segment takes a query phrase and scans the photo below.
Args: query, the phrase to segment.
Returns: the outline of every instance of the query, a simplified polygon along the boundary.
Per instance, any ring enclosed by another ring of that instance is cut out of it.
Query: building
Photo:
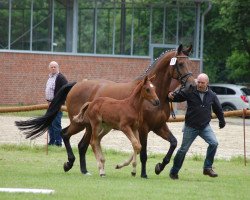
[[[61,70],[67,77],[69,81],[79,81],[84,78],[90,79],[101,78],[122,82],[131,80],[144,72],[148,65],[165,50],[175,48],[181,43],[185,45],[192,44],[194,48],[192,58],[196,64],[196,68],[191,70],[197,75],[202,70],[204,17],[211,7],[211,2],[207,0],[110,0],[21,0],[0,0],[0,24],[2,28],[0,32],[0,71],[1,89],[0,104],[35,104],[44,102],[44,89],[48,74],[47,67],[50,61],[55,60],[60,64]]]

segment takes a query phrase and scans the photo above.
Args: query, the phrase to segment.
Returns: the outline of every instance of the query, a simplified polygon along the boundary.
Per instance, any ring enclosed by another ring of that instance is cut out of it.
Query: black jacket
[[[68,83],[68,82],[64,75],[60,73],[59,73],[56,79],[55,84],[54,97],[56,94],[62,86]]]
[[[202,101],[196,87],[192,92],[186,92],[180,91],[176,93],[174,93],[174,97],[173,101],[178,102],[187,101],[187,109],[185,117],[185,122],[187,126],[197,129],[201,130],[205,128],[209,123],[211,120],[211,107],[218,118],[220,122],[225,122],[224,117],[223,111],[220,103],[216,95],[212,90],[208,88],[208,89],[205,93]]]

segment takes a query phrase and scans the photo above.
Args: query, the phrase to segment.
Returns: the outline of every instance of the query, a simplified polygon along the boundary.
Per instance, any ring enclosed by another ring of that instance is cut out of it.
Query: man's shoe
[[[53,142],[49,142],[48,145],[50,145],[50,146],[55,144]]]
[[[179,179],[178,174],[176,174],[170,173],[169,176],[172,180],[176,180]]]
[[[210,176],[211,177],[217,177],[218,175],[218,174],[214,172],[212,168],[206,168],[203,170],[203,174],[206,175]]]
[[[62,144],[60,143],[56,143],[54,144],[58,147],[62,147]]]

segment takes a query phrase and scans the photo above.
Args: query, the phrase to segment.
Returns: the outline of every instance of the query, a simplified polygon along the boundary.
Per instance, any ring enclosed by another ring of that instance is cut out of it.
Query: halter
[[[172,66],[175,67],[178,74],[178,78],[174,78],[180,81],[181,83],[181,89],[184,88],[185,88],[186,84],[187,81],[190,76],[192,76],[192,74],[193,73],[189,72],[183,75],[181,74],[179,68],[177,64],[177,59],[175,65]],[[172,116],[173,119],[177,119],[176,118],[173,108],[173,103],[174,102],[170,101],[170,112]],[[177,58],[188,58],[188,56],[174,56]]]
[[[174,78],[180,81],[181,82],[181,86],[182,88],[185,87],[187,81],[190,76],[192,76],[192,74],[193,73],[189,72],[183,75],[181,74],[179,68],[177,64],[177,60],[175,64],[173,67],[175,67],[177,71],[179,77],[178,78]],[[188,58],[188,56],[174,56],[177,58]]]

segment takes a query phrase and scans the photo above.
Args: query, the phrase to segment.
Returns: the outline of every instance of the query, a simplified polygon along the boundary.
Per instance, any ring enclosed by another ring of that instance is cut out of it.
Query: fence
[[[24,112],[36,110],[43,110],[48,108],[48,104],[39,104],[37,105],[24,106],[8,107],[0,107],[0,113],[21,112]],[[250,116],[250,110],[244,109],[243,110],[239,110],[231,111],[224,112],[224,116],[227,117],[234,117],[241,116],[243,117]],[[171,118],[167,121],[172,122],[179,122],[184,121],[185,118],[184,115],[178,115],[176,118],[176,119]],[[67,108],[66,106],[62,106],[62,111],[66,111],[67,113]],[[216,118],[216,116],[213,112],[212,117],[212,118]]]
[[[224,112],[224,116],[227,117],[242,117],[243,119],[243,127],[244,151],[244,156],[245,166],[246,164],[246,134],[245,127],[246,125],[245,120],[246,116],[250,116],[250,110],[244,109],[243,110],[239,110]],[[25,106],[7,107],[0,107],[0,113],[23,112],[24,112],[36,110],[44,110],[48,108],[48,105],[46,104],[39,104],[37,105]],[[168,121],[169,122],[180,122],[184,121],[185,117],[184,115],[177,115],[175,119],[174,119],[170,117]],[[67,109],[66,106],[62,106],[62,111],[66,111],[67,113]],[[216,118],[216,116],[213,112],[212,117],[212,118]]]

